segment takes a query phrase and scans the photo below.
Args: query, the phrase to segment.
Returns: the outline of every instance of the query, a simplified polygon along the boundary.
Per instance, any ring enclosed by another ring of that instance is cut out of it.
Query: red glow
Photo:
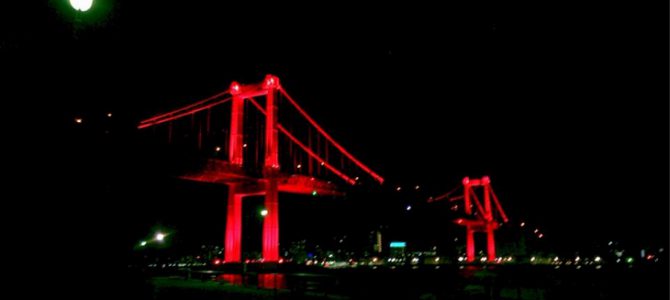
[[[233,81],[230,86],[230,93],[233,95],[239,95],[241,92],[241,88],[239,83],[235,81]]]
[[[240,262],[241,258],[242,211],[242,195],[235,193],[238,187],[232,184],[229,189],[226,224],[225,245],[224,260],[227,262]]]
[[[297,145],[311,157],[318,160],[325,161],[308,147],[301,142],[280,124],[278,124],[278,129],[287,137],[294,143]],[[357,182],[352,179],[328,163],[324,162],[324,166],[330,171],[350,184],[353,185]],[[250,98],[250,101],[261,113],[266,114],[265,110],[255,100]]]
[[[214,265],[218,265],[221,264],[221,260],[219,259],[215,259],[213,262]]]
[[[275,76],[269,74],[265,77],[264,81],[263,86],[264,89],[270,89],[279,88],[279,79]]]
[[[231,165],[238,167],[242,167],[244,158],[243,149],[245,145],[243,142],[244,134],[243,130],[244,110],[244,98],[237,96],[233,96],[232,105],[229,140],[230,141],[229,148],[229,161]]]
[[[544,235],[541,233],[538,235],[538,238],[543,238]]]
[[[190,109],[186,109],[182,108],[169,113],[164,114],[157,116],[151,118],[143,121],[138,125],[138,129],[142,129],[167,122],[171,121],[187,116],[192,115],[196,113],[213,107],[227,102],[231,100],[231,98],[227,98],[205,105]],[[192,105],[187,106],[191,107]]]
[[[226,94],[228,94],[228,91],[225,91],[214,95],[210,97],[192,104],[188,105],[166,113],[160,114],[150,118],[141,121],[138,127],[140,129],[146,128],[155,125],[172,120],[174,120],[187,115],[193,114],[200,111],[226,102],[232,98],[228,98],[205,105],[206,103],[221,97]]]
[[[265,198],[265,207],[269,213],[264,217],[263,232],[263,241],[262,250],[263,260],[266,262],[277,262],[279,259],[279,215],[278,211],[279,207],[278,200],[278,183],[276,179],[270,178],[267,182],[267,188]]]
[[[258,274],[258,287],[266,289],[284,289],[287,287],[286,283],[286,279],[284,274],[270,273],[263,274]]]
[[[266,87],[268,90],[266,97],[266,108],[265,145],[265,157],[264,164],[265,172],[274,173],[279,170],[278,145],[279,144],[278,137],[278,124],[277,120],[278,114],[277,106],[275,103],[275,84],[274,77],[269,74],[266,78]]]
[[[284,260],[283,259],[279,259],[278,263],[280,263],[280,264],[284,262]]]
[[[279,87],[279,90],[303,116],[322,135],[335,147],[344,155],[357,165],[360,168],[372,176],[375,180],[379,182],[380,184],[384,182],[384,179],[364,164],[357,159],[352,155],[343,147],[338,143],[324,130],[297,104],[283,88]]]
[[[468,177],[463,178],[462,182],[463,186],[464,212],[468,215],[475,217],[478,220],[470,220],[456,219],[456,223],[466,227],[466,248],[467,262],[473,262],[475,258],[474,232],[484,232],[487,236],[487,260],[493,263],[496,259],[495,237],[494,232],[502,223],[494,219],[494,204],[499,216],[506,222],[508,221],[507,217],[498,200],[490,184],[491,180],[488,176],[484,176],[480,179],[471,179]],[[475,192],[475,187],[482,187],[484,199],[483,204]],[[473,214],[472,210],[472,201],[477,209]],[[439,197],[447,197],[450,193]],[[525,223],[521,222],[521,227],[525,226]],[[460,199],[460,197],[453,197],[453,199]],[[537,229],[535,233],[540,232]]]

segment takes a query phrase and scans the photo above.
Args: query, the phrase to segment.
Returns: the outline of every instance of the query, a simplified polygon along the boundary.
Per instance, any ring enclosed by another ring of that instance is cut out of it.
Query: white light
[[[520,225],[520,227],[524,227],[525,226],[525,222],[521,222]]]
[[[81,118],[75,118],[75,122],[78,124],[81,124],[83,121],[83,119]]]
[[[465,260],[465,258],[463,257],[458,257],[458,261],[461,262]]]
[[[437,262],[439,262],[440,258],[438,257],[436,257],[434,261]]]
[[[406,207],[406,211],[410,211],[412,208],[412,206],[411,205],[407,205]]]
[[[300,165],[299,163],[296,167],[299,169],[302,167],[301,163]]]
[[[165,234],[160,232],[157,232],[155,236],[155,240],[161,242],[164,240],[165,236]]]
[[[419,190],[420,188],[419,184],[418,186],[417,184],[415,187],[415,190]]]
[[[482,262],[486,262],[487,258],[486,260],[486,257],[481,257],[480,260]]]
[[[608,246],[612,246],[613,245],[613,241],[609,241],[608,244]]]
[[[84,12],[89,10],[91,8],[93,1],[94,0],[71,0],[69,1],[72,7],[76,10]]]
[[[536,260],[536,257],[531,257],[530,261],[533,262]]]
[[[217,152],[221,151],[221,147],[217,146],[215,149],[216,153]]]
[[[261,209],[261,213],[260,211],[261,216],[266,216],[268,214],[268,210],[267,209],[263,209],[262,211]]]
[[[140,244],[140,246],[146,246],[147,244],[147,242],[145,241],[141,241]]]
[[[401,188],[399,185],[396,189],[396,191],[400,191],[401,189]]]
[[[107,113],[107,117],[111,117],[110,118],[112,117],[112,113],[110,112],[111,113]]]
[[[594,259],[595,262],[600,262],[601,261],[601,257],[600,256],[596,256]]]
[[[243,148],[246,148],[247,146],[246,142],[244,145],[243,143]]]

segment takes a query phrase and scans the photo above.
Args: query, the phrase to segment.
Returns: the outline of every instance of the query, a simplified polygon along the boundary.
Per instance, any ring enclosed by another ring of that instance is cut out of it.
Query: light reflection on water
[[[257,278],[252,278],[252,275],[230,274],[223,274],[216,277],[216,281],[223,281],[233,285],[253,285],[259,288],[270,289],[286,289],[287,287],[286,279],[285,274],[271,273],[263,273],[261,274],[257,274]]]

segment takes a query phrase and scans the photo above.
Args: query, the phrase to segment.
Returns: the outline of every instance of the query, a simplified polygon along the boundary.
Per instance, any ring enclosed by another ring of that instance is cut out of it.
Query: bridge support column
[[[490,224],[487,224],[487,242],[488,258],[488,262],[495,262],[496,256],[495,242],[494,235],[494,227],[492,223],[488,223]]]
[[[470,227],[472,226],[467,226],[466,229],[466,260],[469,264],[470,263],[474,262],[475,258],[475,247],[474,234],[474,230]]]
[[[278,137],[277,108],[275,101],[275,95],[279,86],[279,80],[275,76],[267,75],[263,85],[266,90],[267,88],[266,101],[265,157],[264,166],[264,176],[266,179],[266,188],[265,209],[268,210],[264,220],[263,229],[263,244],[262,251],[264,262],[279,262],[279,226],[278,181],[277,177],[280,168],[279,164],[278,151],[279,142]]]
[[[278,183],[277,178],[268,178],[267,183],[267,187],[265,199],[265,209],[267,210],[267,214],[264,219],[263,230],[263,239],[262,254],[264,262],[279,262],[279,222]]]
[[[242,223],[242,201],[243,195],[237,193],[239,188],[235,185],[230,185],[229,187],[227,209],[226,228],[224,250],[224,261],[228,263],[237,263],[241,262],[241,245]]]

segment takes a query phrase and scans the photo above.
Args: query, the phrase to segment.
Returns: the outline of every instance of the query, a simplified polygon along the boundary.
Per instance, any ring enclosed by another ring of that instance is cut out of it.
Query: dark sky
[[[287,6],[274,2],[270,4],[191,3],[158,1],[98,1],[73,35],[73,15],[63,0],[2,9],[0,53],[7,67],[8,106],[18,108],[9,121],[33,118],[47,122],[31,122],[19,136],[24,145],[35,145],[33,157],[44,157],[55,166],[46,168],[47,179],[73,198],[61,203],[47,203],[46,208],[62,210],[63,220],[45,211],[45,220],[51,224],[72,221],[62,228],[89,236],[80,228],[126,226],[129,240],[137,237],[131,232],[139,218],[134,210],[148,212],[146,224],[154,222],[153,205],[180,210],[179,193],[157,192],[169,180],[152,178],[136,163],[144,161],[132,126],[142,118],[224,90],[232,80],[255,83],[267,73],[279,75],[284,86],[312,116],[361,159],[387,178],[387,187],[425,185],[424,194],[401,196],[416,201],[447,191],[458,184],[462,176],[490,175],[500,198],[513,220],[531,220],[558,241],[629,240],[633,243],[664,245],[668,239],[668,98],[667,21],[667,8],[648,16],[650,7],[631,7],[613,3],[547,3],[405,4],[354,5],[336,2]],[[83,135],[73,131],[73,116],[91,119],[89,132]],[[112,142],[96,136],[110,125],[117,132]],[[112,110],[115,124],[106,124],[102,116]],[[35,190],[43,179],[32,180]],[[199,191],[206,199],[208,186]],[[122,222],[129,213],[134,221]],[[100,219],[107,211],[114,216]],[[214,205],[204,200],[198,205]]]

